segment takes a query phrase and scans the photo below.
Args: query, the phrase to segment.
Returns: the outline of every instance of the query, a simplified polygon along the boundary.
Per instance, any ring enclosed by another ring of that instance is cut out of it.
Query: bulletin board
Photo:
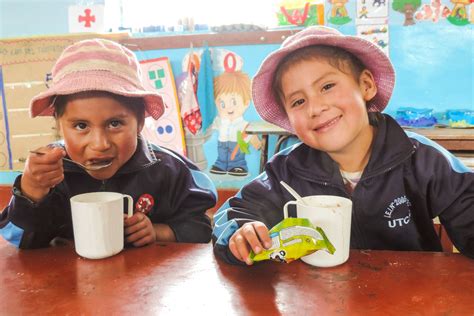
[[[22,170],[29,149],[45,145],[59,138],[55,125],[54,119],[50,117],[38,117],[32,120],[29,116],[29,103],[33,96],[47,89],[47,84],[51,79],[50,73],[52,66],[63,50],[74,42],[88,38],[105,38],[118,41],[129,37],[128,33],[102,34],[91,34],[84,34],[49,37],[37,37],[0,40],[0,170]]]

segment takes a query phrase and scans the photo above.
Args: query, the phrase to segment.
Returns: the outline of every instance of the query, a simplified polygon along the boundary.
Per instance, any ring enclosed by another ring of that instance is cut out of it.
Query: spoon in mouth
[[[295,199],[299,202],[306,205],[306,204],[302,197],[291,187],[285,182],[284,181],[280,181],[280,183]]]
[[[111,161],[103,163],[96,163],[92,164],[84,165],[80,163],[67,158],[65,158],[63,157],[62,159],[73,163],[86,170],[91,171],[96,171],[110,166],[112,163]],[[37,151],[31,150],[30,149],[30,153],[32,153],[40,155],[46,155],[44,154],[46,153]]]

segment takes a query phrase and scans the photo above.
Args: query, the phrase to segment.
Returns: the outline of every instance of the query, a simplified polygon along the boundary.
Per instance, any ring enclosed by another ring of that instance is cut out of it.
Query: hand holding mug
[[[141,212],[136,212],[133,216],[124,218],[126,242],[133,244],[133,246],[138,247],[153,243],[157,240],[156,232],[154,226],[149,217]]]

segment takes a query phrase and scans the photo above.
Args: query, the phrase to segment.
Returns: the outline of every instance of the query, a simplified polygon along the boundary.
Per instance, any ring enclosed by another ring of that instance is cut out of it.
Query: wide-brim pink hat
[[[367,102],[368,111],[373,112],[381,112],[387,105],[392,94],[395,81],[395,73],[392,64],[387,56],[377,45],[359,37],[345,35],[334,29],[322,26],[313,26],[304,29],[297,33],[289,37],[282,43],[281,47],[266,57],[262,63],[252,82],[252,95],[254,104],[257,111],[264,120],[281,127],[291,132],[294,132],[286,113],[279,105],[272,90],[272,86],[276,69],[284,57],[298,49],[309,46],[316,45],[332,46],[341,48],[351,53],[358,58],[373,75],[377,88],[377,93],[374,98]]]
[[[133,52],[127,48],[113,41],[102,39],[91,39],[78,42],[67,47],[56,62],[52,70],[52,82],[47,90],[34,97],[30,103],[30,117],[43,116],[52,116],[54,112],[54,101],[57,95],[68,95],[88,91],[106,91],[111,93],[128,97],[140,97],[144,99],[145,107],[145,116],[150,116],[157,120],[164,112],[164,105],[163,98],[157,92],[148,90],[143,86],[139,62]]]

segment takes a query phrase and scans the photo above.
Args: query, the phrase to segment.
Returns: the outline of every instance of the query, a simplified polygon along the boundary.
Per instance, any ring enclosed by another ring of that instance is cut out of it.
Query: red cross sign
[[[96,22],[95,15],[91,15],[91,9],[88,8],[84,10],[85,16],[79,15],[78,19],[79,23],[84,22],[85,22],[84,28],[85,27],[90,28],[91,26],[91,22]]]
[[[82,32],[89,32],[87,33],[97,32],[97,33],[105,31],[104,16],[105,18],[105,5],[101,4],[102,5],[73,5],[69,6],[68,10],[69,22],[69,32],[73,33]]]

